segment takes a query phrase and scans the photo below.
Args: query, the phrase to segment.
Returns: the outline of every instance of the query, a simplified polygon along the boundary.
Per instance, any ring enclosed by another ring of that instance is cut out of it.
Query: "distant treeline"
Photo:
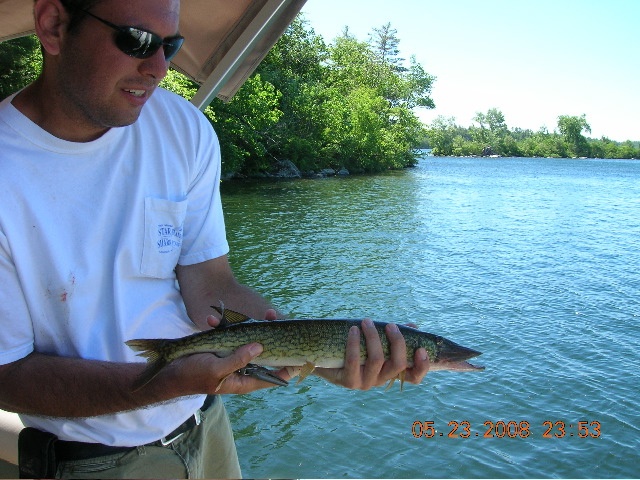
[[[613,141],[605,137],[598,139],[587,138],[583,133],[590,133],[591,129],[585,116],[558,116],[557,131],[549,132],[544,128],[536,132],[518,128],[508,129],[502,112],[496,109],[490,109],[486,114],[478,113],[473,120],[475,125],[465,128],[455,124],[455,118],[438,117],[427,129],[428,144],[434,155],[470,156],[495,155],[518,157],[554,157],[561,158],[578,157],[632,159],[640,159],[640,142],[627,141],[622,143]]]
[[[581,133],[590,129],[584,117],[558,117],[558,133],[507,128],[502,113],[495,109],[476,116],[474,126],[466,128],[455,125],[455,119],[440,117],[426,128],[413,111],[416,107],[433,108],[431,90],[435,77],[427,73],[414,57],[407,61],[399,56],[397,32],[389,23],[373,30],[367,42],[358,40],[346,29],[328,45],[300,15],[293,23],[234,97],[226,104],[217,98],[204,110],[221,140],[224,176],[251,176],[275,171],[283,160],[290,160],[304,173],[347,168],[351,173],[374,172],[416,165],[420,147],[431,146],[435,155],[479,155],[580,157],[585,156],[608,158],[640,158],[639,144],[587,139]],[[37,37],[31,36],[0,43],[0,98],[4,98],[32,81],[40,70],[42,61]],[[170,71],[161,85],[190,99],[197,89],[197,84],[175,71]]]

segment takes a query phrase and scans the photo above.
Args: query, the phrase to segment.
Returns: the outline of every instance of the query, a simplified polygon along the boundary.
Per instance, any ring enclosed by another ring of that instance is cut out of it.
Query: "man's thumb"
[[[224,370],[228,371],[228,373],[231,373],[246,366],[251,360],[260,355],[263,351],[262,345],[258,343],[252,343],[250,344],[244,345],[239,348],[231,355],[225,358]]]

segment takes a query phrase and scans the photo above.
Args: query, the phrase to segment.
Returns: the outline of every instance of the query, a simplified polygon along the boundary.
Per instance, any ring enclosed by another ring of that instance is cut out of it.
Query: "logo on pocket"
[[[156,245],[159,253],[164,254],[170,253],[175,250],[181,248],[183,235],[183,226],[176,227],[169,224],[159,224],[157,230],[157,240]]]

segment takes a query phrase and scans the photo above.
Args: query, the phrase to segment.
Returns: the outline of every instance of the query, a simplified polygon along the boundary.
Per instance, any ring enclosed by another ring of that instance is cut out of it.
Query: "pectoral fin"
[[[302,381],[315,370],[315,365],[310,362],[306,362],[301,368],[298,380],[297,379],[296,385],[300,383]]]
[[[389,381],[384,391],[388,391],[393,385],[396,379],[400,379],[400,391],[403,391],[403,387],[405,379],[405,370],[404,370],[398,374],[399,375],[395,377],[390,380]]]

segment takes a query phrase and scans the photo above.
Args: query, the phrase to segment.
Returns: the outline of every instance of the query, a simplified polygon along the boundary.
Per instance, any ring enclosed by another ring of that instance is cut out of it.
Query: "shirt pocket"
[[[177,202],[161,199],[147,197],[145,201],[145,228],[141,267],[141,275],[157,278],[167,278],[172,276],[180,255],[182,246],[184,222],[187,210],[187,200]]]

